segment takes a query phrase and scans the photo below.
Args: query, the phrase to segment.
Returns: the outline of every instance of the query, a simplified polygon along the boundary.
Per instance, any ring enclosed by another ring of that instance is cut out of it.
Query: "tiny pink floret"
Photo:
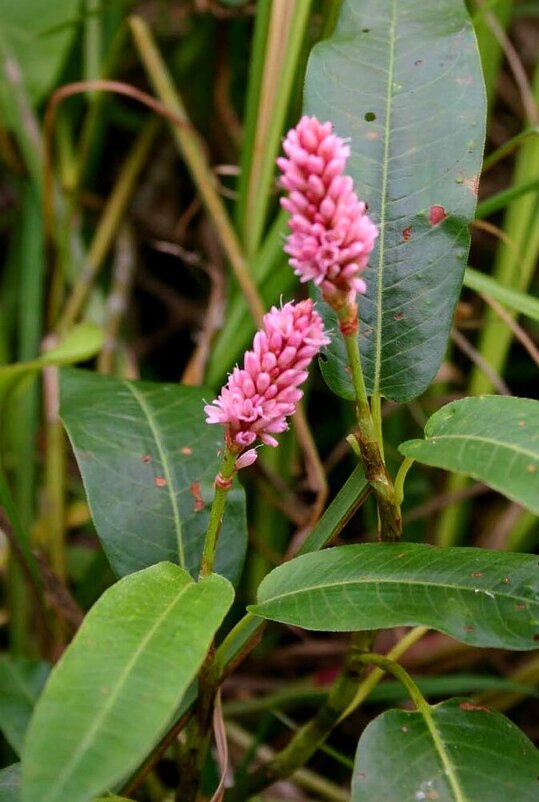
[[[289,226],[291,230],[284,251],[290,255],[289,262],[302,282],[311,280],[320,287],[324,298],[337,306],[345,302],[353,303],[356,293],[366,292],[366,284],[360,276],[366,266],[378,235],[378,229],[366,213],[366,204],[359,200],[354,190],[352,178],[344,174],[350,148],[342,139],[333,133],[331,122],[320,123],[315,117],[303,116],[295,128],[289,131],[282,145],[286,156],[276,160],[282,174],[280,184],[290,194],[280,202],[290,214]]]
[[[304,393],[298,387],[308,378],[307,368],[321,347],[330,342],[324,331],[322,321],[311,300],[306,300],[296,304],[288,303],[281,308],[274,307],[263,318],[263,329],[256,334],[253,343],[253,349],[245,353],[243,368],[235,367],[217,399],[204,408],[207,422],[223,424],[225,428],[225,442],[227,447],[239,454],[245,447],[250,449],[239,456],[236,462],[237,470],[251,464],[256,460],[256,450],[251,447],[257,440],[272,447],[279,445],[273,435],[288,430],[286,419],[294,414],[297,403]]]

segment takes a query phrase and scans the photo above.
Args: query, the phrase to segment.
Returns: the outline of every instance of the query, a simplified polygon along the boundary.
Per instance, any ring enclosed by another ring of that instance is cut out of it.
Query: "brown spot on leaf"
[[[411,227],[407,227],[403,229],[402,233],[402,237],[404,241],[408,241],[410,238],[412,233],[412,229]]]
[[[154,485],[157,487],[162,488],[167,486],[167,480],[163,477],[154,477]]]
[[[503,578],[503,582],[506,584],[510,582],[510,577],[507,576]]]
[[[180,451],[183,455],[188,455],[192,454],[192,448],[186,446],[181,448]]]
[[[394,320],[399,321],[404,319],[404,314],[403,312],[399,312],[394,314]]]
[[[517,603],[514,607],[518,610],[526,610],[527,608],[526,604],[524,603]]]
[[[537,469],[536,465],[533,464],[529,464],[527,467],[527,472],[530,473],[534,473],[538,470]]]
[[[444,207],[440,205],[433,205],[429,210],[428,220],[431,225],[438,225],[446,219],[447,215]]]
[[[200,482],[193,482],[190,486],[190,491],[194,499],[193,506],[193,511],[198,512],[205,508],[205,503],[201,495]]]
[[[376,131],[369,131],[365,136],[366,139],[371,140],[375,140],[379,138],[380,136],[380,132]]]
[[[414,62],[414,66],[419,66],[423,63],[422,60],[423,59],[418,59]]]
[[[366,774],[363,772],[358,772],[356,776],[359,779],[364,779],[366,778]]]
[[[484,575],[484,572],[480,571],[474,571],[476,572],[472,572],[471,575],[473,577],[480,577]]]
[[[475,631],[475,627],[473,626],[465,626],[464,629],[465,632],[473,632]]]
[[[142,456],[142,461],[144,464],[148,464],[151,463],[152,459],[151,455],[147,454]]]
[[[520,427],[524,427],[525,425],[525,421],[522,420],[518,422],[518,426]]]
[[[488,707],[473,704],[472,702],[465,701],[459,704],[459,709],[464,711],[479,712],[491,712]]]

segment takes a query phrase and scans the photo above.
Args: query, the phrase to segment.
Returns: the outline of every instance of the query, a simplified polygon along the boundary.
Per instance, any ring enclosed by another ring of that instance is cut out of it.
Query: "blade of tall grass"
[[[508,247],[504,242],[500,243],[494,264],[493,277],[499,284],[510,289],[526,292],[532,279],[539,255],[539,192],[530,192],[511,203],[505,216],[503,230],[513,247]],[[500,327],[494,312],[488,311],[485,316],[485,325],[482,331],[478,347],[483,356],[498,374],[503,371],[513,334],[505,327]],[[530,177],[539,181],[539,139],[534,138],[523,145],[518,155],[513,180],[515,186],[523,185]],[[473,369],[469,387],[471,394],[482,394],[490,392],[491,386],[487,379],[476,370]],[[539,105],[539,65],[534,73],[533,92],[535,102]]]
[[[265,56],[262,69],[260,63],[260,54],[255,51],[253,55],[253,70],[250,77],[246,123],[246,145],[239,187],[238,218],[247,257],[251,257],[257,252],[263,235],[271,194],[271,185],[275,169],[275,161],[278,151],[286,114],[289,104],[312,0],[298,0],[294,3],[284,0],[273,0],[272,3],[261,3],[259,27],[268,29],[265,39],[255,36],[254,47],[264,47]],[[260,88],[253,86],[260,81]]]
[[[478,204],[476,211],[476,219],[482,219],[506,207],[511,203],[529,193],[536,192],[539,188],[539,177],[535,177],[530,180],[503,190],[491,196]]]
[[[468,266],[465,271],[464,286],[491,297],[516,312],[526,316],[535,321],[539,321],[539,300],[531,295],[502,285],[495,279]]]
[[[63,308],[56,326],[57,331],[63,332],[70,328],[81,313],[92,285],[117,234],[138,177],[145,164],[159,127],[160,120],[152,117],[142,129],[123,165],[102,214],[86,256],[85,265],[72,289],[71,293]]]
[[[42,325],[44,266],[43,235],[40,200],[35,185],[28,185],[24,190],[21,212],[21,226],[17,256],[19,280],[18,293],[18,336],[17,361],[30,361],[38,356]],[[34,518],[37,474],[36,451],[40,407],[38,381],[34,378],[31,383],[11,397],[6,410],[12,455],[15,503],[24,530],[29,532]],[[9,582],[11,611],[10,624],[10,636],[17,651],[27,651],[28,631],[30,609],[27,591],[19,563],[12,555],[9,566]]]
[[[222,200],[217,190],[214,176],[209,166],[202,142],[192,126],[183,103],[148,26],[140,17],[132,16],[128,22],[140,57],[155,91],[165,106],[186,123],[184,127],[173,125],[172,132],[215,229],[222,247],[230,263],[234,275],[248,302],[251,313],[256,320],[260,319],[264,311],[257,292],[248,271],[246,261]]]
[[[472,17],[481,57],[485,86],[489,110],[491,107],[491,103],[503,55],[503,50],[488,21],[486,12],[489,11],[494,14],[502,28],[507,28],[513,11],[513,0],[498,0],[493,4],[483,5],[474,0],[473,6],[475,10]]]

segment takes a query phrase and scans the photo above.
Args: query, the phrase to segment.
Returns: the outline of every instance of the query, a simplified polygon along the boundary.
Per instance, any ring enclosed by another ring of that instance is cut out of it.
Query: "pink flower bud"
[[[302,282],[311,280],[321,288],[324,297],[334,308],[354,302],[356,292],[365,293],[366,283],[359,277],[367,265],[368,258],[373,249],[378,232],[377,228],[365,212],[365,204],[359,200],[353,188],[353,180],[343,173],[351,150],[341,138],[332,133],[331,122],[321,123],[314,117],[303,116],[295,128],[289,131],[282,145],[287,158],[281,157],[276,161],[282,173],[281,186],[289,192],[289,197],[281,199],[282,206],[292,215],[288,223],[292,233],[288,236],[285,251],[291,257],[289,262]]]
[[[257,438],[263,443],[275,447],[278,443],[272,435],[284,431],[289,427],[285,419],[294,414],[296,405],[303,394],[298,388],[307,378],[306,368],[320,349],[330,341],[324,332],[322,320],[314,308],[311,299],[296,304],[287,303],[281,309],[274,307],[264,316],[263,329],[254,336],[253,350],[245,353],[243,368],[235,367],[217,399],[204,407],[207,423],[219,423],[225,425],[225,441],[228,448],[238,454],[245,448],[254,444]],[[240,455],[235,463],[238,470],[256,461],[256,450],[252,448]]]

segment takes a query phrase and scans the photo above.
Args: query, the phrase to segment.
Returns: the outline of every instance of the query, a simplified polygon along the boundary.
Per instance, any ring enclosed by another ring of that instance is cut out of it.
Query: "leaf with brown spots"
[[[332,122],[337,134],[350,139],[351,157],[348,166],[359,196],[369,203],[369,213],[380,228],[380,235],[364,276],[368,292],[359,298],[359,339],[368,394],[378,393],[394,401],[408,401],[420,395],[433,380],[443,359],[456,303],[460,292],[470,239],[469,224],[473,220],[476,201],[474,180],[481,168],[486,112],[481,66],[473,29],[464,2],[453,0],[344,0],[333,35],[315,46],[310,56],[305,83],[304,112]],[[324,377],[333,390],[346,398],[353,398],[353,389],[344,369],[347,354],[336,336],[327,350],[327,361],[321,364]],[[327,325],[336,331],[335,317],[327,313]],[[397,318],[395,312],[404,312],[404,318]]]
[[[213,482],[219,468],[219,449],[222,445],[222,433],[219,428],[206,425],[203,412],[203,397],[212,395],[207,390],[176,385],[123,381],[84,371],[66,371],[61,373],[61,415],[72,443],[82,476],[94,524],[112,567],[120,576],[164,560],[179,562],[194,576],[198,575],[200,559],[213,491]],[[247,541],[244,490],[236,483],[229,496],[217,552],[216,571],[234,580],[239,576]]]

